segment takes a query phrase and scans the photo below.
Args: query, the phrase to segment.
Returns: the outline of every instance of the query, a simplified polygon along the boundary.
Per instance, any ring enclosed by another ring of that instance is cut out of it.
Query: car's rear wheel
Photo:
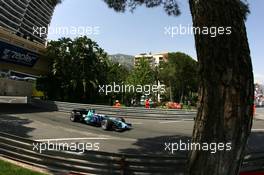
[[[110,120],[103,120],[101,123],[101,128],[104,130],[110,130],[112,126],[111,127],[112,123]]]
[[[113,126],[113,130],[117,132],[121,132],[125,129],[121,128],[117,127],[118,126]]]
[[[76,120],[76,117],[74,113],[71,113],[70,119],[72,122],[76,122],[77,118]]]
[[[118,117],[117,119],[125,123],[125,119],[122,117]]]

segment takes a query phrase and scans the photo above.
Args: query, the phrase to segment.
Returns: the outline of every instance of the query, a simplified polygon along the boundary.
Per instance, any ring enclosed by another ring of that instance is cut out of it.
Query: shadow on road
[[[121,153],[128,154],[147,155],[158,155],[163,156],[167,155],[174,156],[180,155],[185,156],[189,153],[186,151],[175,151],[172,155],[172,150],[169,150],[169,147],[167,147],[170,143],[170,148],[173,143],[177,143],[179,144],[180,142],[185,143],[190,143],[191,139],[191,137],[184,136],[178,135],[175,135],[171,136],[163,136],[147,138],[142,139],[138,139],[133,145],[134,145],[138,148],[132,148],[122,149],[118,151]]]
[[[138,139],[137,142],[133,143],[137,148],[131,148],[123,149],[119,150],[120,153],[129,154],[137,154],[156,155],[170,155],[167,149],[165,152],[166,145],[165,147],[165,143],[179,143],[180,141],[183,143],[187,143],[191,141],[191,137],[177,135],[175,136],[165,136],[146,138],[142,139]],[[264,152],[264,131],[255,131],[250,134],[247,145],[246,150],[247,153],[260,152]],[[176,153],[176,154],[185,155],[188,153],[185,151],[181,151]]]
[[[0,132],[1,132],[5,133],[24,138],[28,139],[32,139],[30,135],[27,135],[34,130],[36,129],[26,126],[31,123],[32,123],[32,121],[28,119],[23,119],[5,114],[0,114]],[[3,152],[2,156],[8,159],[13,159],[11,160],[21,162],[34,159],[28,155],[24,155],[23,153],[20,153],[20,149],[18,149],[12,150],[11,146],[10,150],[5,148],[1,150],[1,155]],[[46,170],[48,174],[61,175],[63,174],[58,170],[54,170],[55,167],[51,166],[48,165]],[[47,160],[39,158],[38,162],[40,165],[42,161],[45,162]],[[32,151],[33,149],[33,144],[32,146]],[[20,157],[22,156],[23,158]]]
[[[16,114],[31,113],[48,112],[57,111],[57,109],[56,108],[50,109],[46,109],[33,106],[29,104],[1,104],[0,102],[0,114]]]
[[[32,128],[25,125],[29,124],[33,122],[28,119],[22,119],[17,117],[6,115],[1,114],[0,117],[0,132],[3,132],[26,138],[27,138],[31,137],[27,134],[30,132],[34,130],[36,128]]]
[[[264,152],[264,131],[260,132],[262,131],[255,131],[253,132],[252,132],[248,140],[247,147],[247,153]]]
[[[138,147],[136,148],[130,148],[118,150],[123,154],[131,154],[136,155],[139,157],[143,156],[141,155],[146,155],[154,158],[147,159],[143,158],[138,159],[138,164],[140,164],[144,165],[144,171],[148,172],[152,172],[154,174],[166,174],[170,175],[175,174],[183,174],[186,170],[188,151],[175,151],[172,155],[171,144],[179,144],[180,142],[185,143],[190,143],[191,139],[190,137],[177,135],[172,135],[174,136],[163,136],[155,137],[140,139],[132,145],[134,145]],[[165,156],[173,156],[173,159],[161,158]],[[127,169],[132,168],[131,165],[127,165]],[[133,174],[133,172],[128,171],[129,173],[127,174]],[[157,163],[153,165],[153,161]],[[172,161],[174,161],[169,163],[168,160]]]
[[[139,139],[134,143],[132,144],[137,147],[132,148],[120,149],[119,152],[125,154],[149,155],[159,155],[164,156],[169,155],[174,156],[181,155],[185,156],[189,153],[186,151],[175,151],[172,155],[172,151],[168,150],[168,147],[166,150],[166,145],[176,143],[179,145],[180,142],[185,143],[191,143],[191,137],[183,136],[179,135],[175,135],[173,136],[163,136],[140,139]],[[264,132],[262,131],[255,131],[253,132],[252,132],[248,140],[247,146],[246,147],[246,153],[264,152]]]

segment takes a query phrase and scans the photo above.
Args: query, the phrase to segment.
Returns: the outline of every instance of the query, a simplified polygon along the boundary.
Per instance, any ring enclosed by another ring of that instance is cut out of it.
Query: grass
[[[0,175],[46,175],[41,173],[40,173],[32,171],[32,170],[27,169],[17,166],[5,161],[0,160]]]

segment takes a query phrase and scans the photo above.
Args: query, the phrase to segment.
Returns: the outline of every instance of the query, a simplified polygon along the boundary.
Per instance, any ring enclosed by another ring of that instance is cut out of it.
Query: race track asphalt
[[[165,143],[179,143],[179,141],[187,143],[190,142],[194,121],[192,120],[161,120],[141,119],[127,119],[127,122],[132,123],[134,129],[124,132],[104,131],[99,127],[90,126],[80,123],[71,122],[69,119],[69,113],[66,113],[54,111],[49,111],[33,107],[29,105],[21,104],[0,104],[0,132],[5,132],[30,139],[54,143],[72,143],[76,144],[83,143],[93,145],[98,142],[99,144],[100,151],[113,152],[130,154],[165,155],[171,155],[171,151],[165,150]],[[264,151],[264,120],[254,120],[252,133],[248,143],[248,150],[252,152],[259,151]],[[185,152],[178,152],[181,154],[185,154]]]

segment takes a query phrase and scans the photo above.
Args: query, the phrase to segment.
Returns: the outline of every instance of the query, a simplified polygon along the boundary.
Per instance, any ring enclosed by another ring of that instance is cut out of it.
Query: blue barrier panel
[[[26,49],[25,49],[0,41],[0,61],[2,61],[15,64],[26,66],[33,67],[39,58],[40,56],[39,54],[32,52]]]

